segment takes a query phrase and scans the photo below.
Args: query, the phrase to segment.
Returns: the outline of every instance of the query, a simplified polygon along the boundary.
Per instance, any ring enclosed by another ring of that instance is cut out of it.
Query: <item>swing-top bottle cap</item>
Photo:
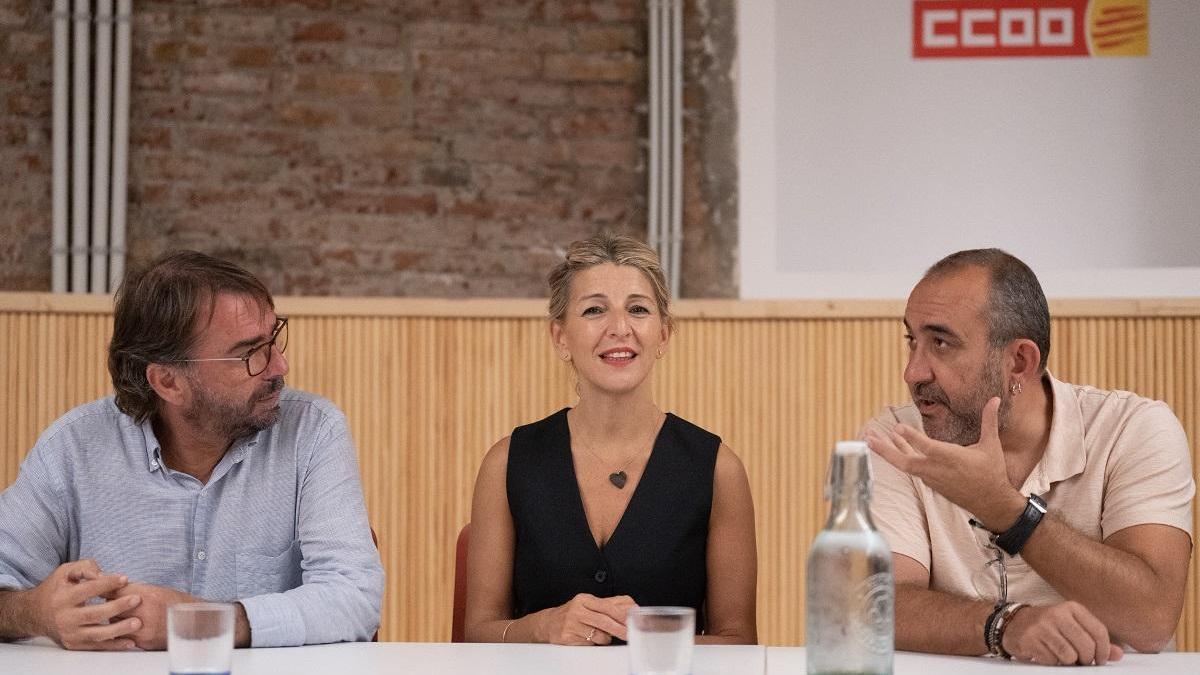
[[[838,441],[835,446],[835,454],[841,456],[850,456],[865,455],[869,453],[868,445],[862,441]]]

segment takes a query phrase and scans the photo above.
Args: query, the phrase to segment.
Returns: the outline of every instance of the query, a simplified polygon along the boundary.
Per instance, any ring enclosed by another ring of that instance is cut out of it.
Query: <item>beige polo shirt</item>
[[[1109,391],[1061,382],[1048,375],[1053,389],[1053,413],[1049,441],[1044,455],[1021,487],[1022,494],[1037,493],[1045,497],[1049,511],[1086,536],[1099,541],[1129,526],[1154,523],[1174,526],[1192,535],[1192,501],[1195,491],[1188,442],[1182,426],[1166,404],[1123,391]],[[970,514],[872,453],[874,480],[872,517],[893,551],[911,557],[929,570],[931,589],[994,602],[999,592],[997,572],[984,566],[996,555],[985,548],[988,534],[969,525]],[[1005,556],[1009,600],[1044,605],[1064,599],[1018,556]],[[919,412],[913,405],[890,407],[867,425],[885,428],[899,421],[922,429]]]

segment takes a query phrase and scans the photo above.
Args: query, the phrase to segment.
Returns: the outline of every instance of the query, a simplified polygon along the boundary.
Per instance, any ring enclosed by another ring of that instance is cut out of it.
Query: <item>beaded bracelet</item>
[[[1005,630],[1013,615],[1027,605],[1013,602],[996,608],[989,616],[985,626],[985,639],[989,653],[995,656],[1011,660],[1012,655],[1004,649],[1002,643]]]

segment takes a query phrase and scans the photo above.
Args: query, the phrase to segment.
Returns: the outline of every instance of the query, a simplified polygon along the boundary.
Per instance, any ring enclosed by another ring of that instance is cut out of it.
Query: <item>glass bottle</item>
[[[890,550],[885,540],[875,529],[869,513],[871,482],[869,449],[863,441],[837,442],[832,459],[826,496],[831,502],[831,510],[824,528],[814,540],[807,562],[806,598],[807,672],[811,675],[855,674],[884,675],[893,673],[894,629],[894,583]]]

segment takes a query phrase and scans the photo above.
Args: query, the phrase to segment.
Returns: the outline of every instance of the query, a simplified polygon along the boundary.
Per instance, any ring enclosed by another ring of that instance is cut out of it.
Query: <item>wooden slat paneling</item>
[[[413,306],[380,300],[380,312],[370,315],[367,302],[352,302],[350,315],[339,314],[336,301],[281,298],[280,309],[292,313],[289,384],[329,397],[346,411],[357,442],[368,504],[388,573],[382,640],[440,641],[449,638],[455,535],[468,516],[475,472],[486,448],[516,425],[539,418],[572,401],[574,384],[569,368],[552,356],[541,304],[476,301],[458,306],[464,316],[428,300]],[[759,549],[759,639],[773,645],[803,643],[803,575],[807,546],[826,516],[821,490],[829,451],[836,440],[854,437],[860,425],[887,403],[907,400],[900,374],[906,357],[898,319],[903,303],[739,303],[707,302],[681,303],[679,328],[654,377],[659,404],[721,435],[746,463],[755,500]],[[42,295],[0,294],[0,402],[8,420],[0,430],[0,485],[8,485],[41,430],[70,407],[109,392],[104,353],[112,323],[103,300],[68,302]],[[1200,438],[1200,342],[1200,302],[1126,301],[1105,317],[1095,302],[1083,303],[1074,317],[1069,303],[1056,302],[1051,367],[1060,379],[1134,391],[1167,401],[1185,424],[1197,463],[1196,439]],[[1179,636],[1180,649],[1200,650],[1200,570],[1193,564]]]

